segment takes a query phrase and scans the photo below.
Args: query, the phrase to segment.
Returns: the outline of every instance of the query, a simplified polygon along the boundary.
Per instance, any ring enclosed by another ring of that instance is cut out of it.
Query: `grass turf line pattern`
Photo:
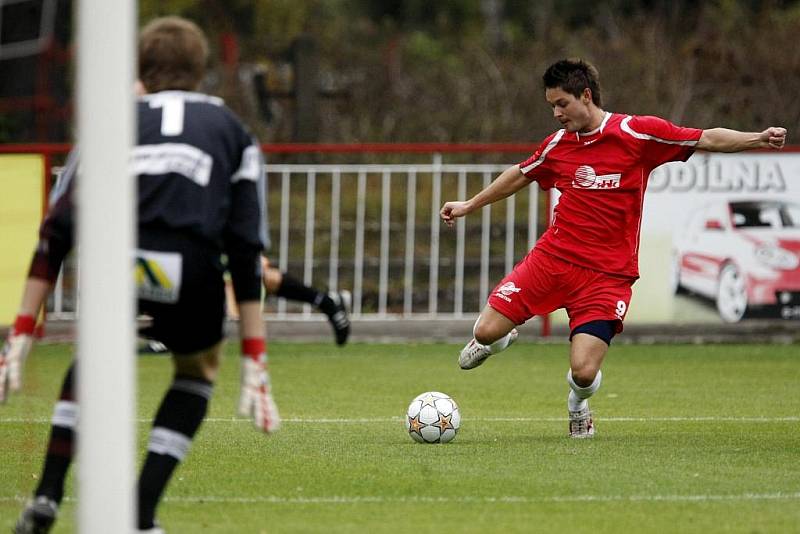
[[[207,420],[186,462],[178,470],[158,515],[168,532],[410,532],[409,518],[435,517],[437,521],[413,523],[413,532],[530,532],[531,524],[553,533],[685,532],[792,533],[800,522],[800,425],[795,414],[800,352],[797,346],[613,346],[605,363],[603,389],[591,400],[600,431],[596,439],[578,443],[566,437],[566,351],[564,346],[516,345],[476,371],[466,372],[457,369],[458,345],[353,345],[341,350],[326,344],[272,344],[270,354],[275,394],[287,423],[275,436],[260,436],[246,420],[233,417],[238,391],[238,356],[231,342]],[[72,349],[38,346],[27,363],[24,392],[0,408],[0,467],[0,530],[10,528],[38,474],[53,401]],[[417,445],[403,434],[402,415],[409,400],[422,391],[434,389],[453,395],[464,413],[462,431],[450,445]],[[147,355],[139,359],[138,460],[144,450],[150,417],[171,379],[169,359]],[[75,487],[71,481],[56,534],[75,532]],[[574,522],[578,508],[592,521]]]

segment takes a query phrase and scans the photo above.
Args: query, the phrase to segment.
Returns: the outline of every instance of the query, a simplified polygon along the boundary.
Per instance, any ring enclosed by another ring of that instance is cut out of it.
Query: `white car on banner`
[[[787,319],[800,318],[800,204],[774,199],[723,199],[705,206],[691,215],[687,227],[674,238],[671,288],[676,292],[690,292],[713,300],[723,322],[737,322],[749,313],[759,310]]]

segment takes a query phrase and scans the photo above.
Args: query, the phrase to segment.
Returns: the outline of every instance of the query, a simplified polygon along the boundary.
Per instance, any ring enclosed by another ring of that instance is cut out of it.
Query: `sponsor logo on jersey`
[[[594,169],[588,165],[582,165],[577,168],[572,184],[574,188],[587,189],[617,189],[620,185],[621,173],[601,175],[597,175]]]
[[[203,187],[209,184],[213,163],[211,155],[196,147],[186,143],[160,143],[151,145],[141,145],[134,147],[131,162],[131,173],[138,175],[161,175],[176,174],[184,177]]]
[[[513,282],[507,282],[499,287],[496,292],[495,295],[503,300],[507,302],[511,302],[510,296],[521,291],[521,288],[516,287]]]

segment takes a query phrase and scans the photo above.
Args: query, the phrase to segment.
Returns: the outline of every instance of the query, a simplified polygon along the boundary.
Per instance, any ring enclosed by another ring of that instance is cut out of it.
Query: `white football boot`
[[[596,432],[593,423],[592,414],[588,407],[578,411],[569,411],[569,437],[578,439],[592,438]]]
[[[459,365],[461,369],[468,370],[480,366],[491,354],[496,354],[509,347],[518,337],[518,332],[515,327],[504,337],[490,345],[484,345],[479,343],[473,338],[462,350],[459,356]]]

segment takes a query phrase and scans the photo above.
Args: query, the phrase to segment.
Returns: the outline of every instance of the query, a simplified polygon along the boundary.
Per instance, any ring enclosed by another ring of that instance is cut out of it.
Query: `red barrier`
[[[394,154],[423,153],[531,153],[536,149],[537,145],[533,143],[274,143],[272,144],[262,144],[262,149],[265,153],[282,154],[315,153],[390,153]]]
[[[529,143],[264,143],[260,146],[265,153],[278,154],[321,153],[429,153],[532,153],[538,145],[534,142]],[[27,143],[23,144],[0,144],[0,154],[27,153],[58,154],[67,154],[73,145],[66,143]],[[800,152],[800,145],[793,145],[784,147],[783,152]],[[753,151],[756,152],[771,152],[770,148]]]

